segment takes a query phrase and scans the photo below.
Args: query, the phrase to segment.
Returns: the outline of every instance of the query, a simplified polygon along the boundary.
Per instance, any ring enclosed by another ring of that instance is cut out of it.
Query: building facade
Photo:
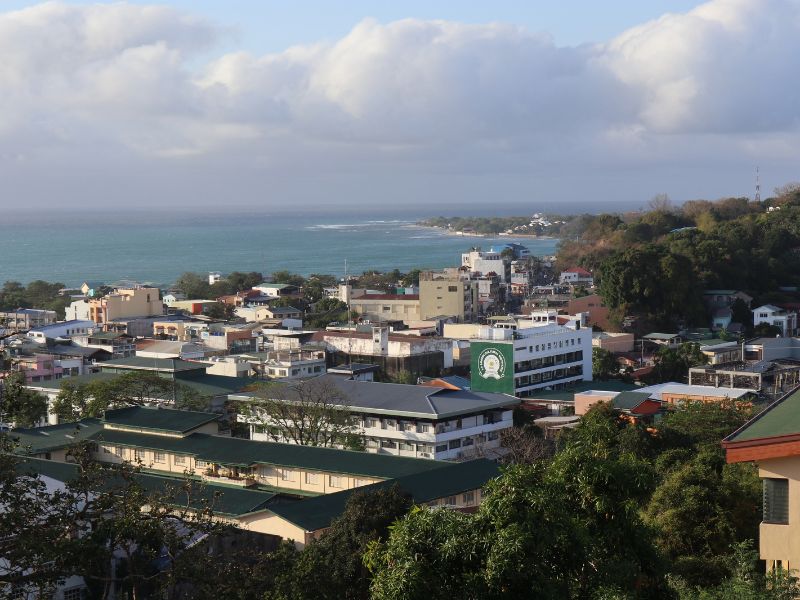
[[[512,330],[499,330],[494,340],[471,340],[470,345],[472,390],[503,393],[527,398],[535,390],[545,388],[560,388],[574,382],[592,380],[592,330],[578,326],[574,329],[557,325],[543,326]]]
[[[327,375],[301,384],[306,391],[296,386],[288,386],[275,390],[275,400],[291,403],[296,395],[307,395],[315,392],[307,390],[332,390],[353,417],[353,431],[364,438],[367,452],[424,459],[454,460],[484,456],[496,457],[501,454],[500,441],[501,432],[513,426],[513,409],[521,402],[512,396],[493,393],[478,393],[449,386],[427,386],[392,384],[353,380],[333,375]],[[271,427],[266,416],[254,418],[247,414],[239,414],[239,421],[250,424],[251,440],[292,442],[279,428]],[[230,398],[245,403],[252,400],[253,394],[235,394]]]
[[[455,269],[438,272],[428,272],[420,274],[420,319],[425,320],[440,316],[450,316],[462,322],[468,322],[474,320],[479,311],[478,292],[478,282],[471,280]]]

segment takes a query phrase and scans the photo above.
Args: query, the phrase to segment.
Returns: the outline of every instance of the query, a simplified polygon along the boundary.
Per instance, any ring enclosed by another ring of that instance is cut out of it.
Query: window
[[[384,448],[388,448],[393,449],[397,448],[397,444],[394,440],[388,439],[385,439],[381,440],[381,447]]]
[[[115,446],[113,450],[114,454],[118,457],[122,457],[122,448],[118,446]]]
[[[294,481],[294,471],[287,469],[279,469],[280,479],[284,481],[290,481],[288,482]]]
[[[113,451],[107,446],[103,446],[103,453],[105,454],[109,454]]]
[[[448,292],[456,292],[458,291],[457,286],[448,286]]]
[[[340,476],[330,475],[329,478],[329,486],[332,488],[341,488],[342,486],[342,479]]]
[[[426,423],[419,423],[416,425],[416,429],[417,433],[428,433],[430,430],[430,425]]]
[[[145,457],[145,451],[141,449],[134,449],[134,460],[137,461],[144,461]]]
[[[155,452],[154,455],[154,462],[157,463],[165,463],[166,461],[166,456],[164,452]]]
[[[199,468],[205,468],[209,466],[207,462],[202,460],[196,460],[196,467]]]
[[[378,442],[379,441],[374,438],[367,438],[366,443],[366,447],[369,448],[378,448],[379,444]]]
[[[496,440],[499,438],[499,433],[496,431],[489,431],[487,435],[489,440],[491,441]]]
[[[353,480],[353,483],[354,487],[359,487],[364,486],[369,484],[368,480],[360,479],[357,478]]]
[[[178,465],[182,465],[185,464],[185,457],[181,455],[174,455],[174,464]]]
[[[457,502],[456,496],[449,496],[444,499],[444,505],[456,506]]]
[[[767,523],[782,524],[788,524],[788,498],[789,492],[788,483],[788,479],[766,478],[762,480],[763,482],[763,522]]]
[[[83,596],[83,592],[84,588],[80,587],[75,587],[66,589],[62,592],[62,596],[63,600],[80,600]]]
[[[408,442],[402,441],[399,444],[399,448],[400,450],[413,451],[414,449],[414,444]]]
[[[319,474],[315,473],[307,472],[305,474],[305,483],[311,485],[317,485],[319,482]]]
[[[456,449],[461,447],[461,442],[460,438],[455,440],[451,440],[449,443],[449,449]]]
[[[448,448],[447,444],[438,444],[440,445],[436,445],[436,452],[445,452],[449,449]]]
[[[474,493],[475,492],[471,491],[463,494],[462,499],[465,504],[470,504],[474,502]]]

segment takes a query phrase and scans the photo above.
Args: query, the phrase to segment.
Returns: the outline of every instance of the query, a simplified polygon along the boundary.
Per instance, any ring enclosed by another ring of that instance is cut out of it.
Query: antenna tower
[[[760,176],[759,167],[756,167],[756,174],[755,197],[755,202],[760,202],[761,200],[760,187]]]

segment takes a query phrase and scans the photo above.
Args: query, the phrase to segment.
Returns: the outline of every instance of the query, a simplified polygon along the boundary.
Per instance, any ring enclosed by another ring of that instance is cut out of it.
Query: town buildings
[[[312,341],[324,344],[328,358],[328,366],[355,363],[366,363],[376,365],[387,375],[393,376],[406,371],[414,377],[438,373],[445,369],[453,368],[454,362],[454,341],[440,338],[400,335],[390,332],[388,327],[382,326],[361,327],[332,331],[318,331],[312,335]]]
[[[472,391],[497,392],[523,397],[530,396],[535,390],[547,387],[553,388],[564,387],[573,382],[592,380],[592,329],[582,328],[577,323],[575,329],[554,324],[513,329],[507,328],[492,328],[486,338],[470,340],[471,370]]]
[[[105,296],[97,298],[89,298],[75,301],[66,308],[66,318],[90,320],[100,326],[106,325],[115,321],[127,320],[142,317],[158,316],[164,314],[164,305],[160,298],[160,292],[158,288],[144,287],[137,287],[128,289],[121,288]]]
[[[306,382],[303,386],[311,386],[313,393],[330,393],[331,401],[335,403],[339,397],[348,411],[356,418],[355,431],[364,437],[367,452],[439,460],[453,460],[486,456],[495,458],[501,454],[500,433],[513,426],[512,412],[520,400],[507,394],[482,393],[446,386],[428,386],[393,384],[354,380],[332,375],[325,375]],[[254,418],[247,414],[239,414],[239,420],[250,424],[251,440],[272,440],[276,434],[266,415]],[[274,400],[290,403],[303,392],[296,386],[287,385],[279,388],[273,387],[267,388],[261,393],[274,394]],[[232,395],[230,399],[244,403],[251,402],[255,395],[250,393]],[[292,441],[278,432],[279,442]]]
[[[292,541],[300,548],[321,534],[341,512],[351,490],[396,484],[409,492],[416,503],[467,509],[476,507],[482,501],[481,488],[499,473],[497,466],[485,459],[456,464],[334,449],[245,440],[219,434],[216,414],[158,408],[128,407],[106,411],[103,417],[47,427],[15,430],[12,434],[30,457],[37,472],[54,477],[64,477],[68,448],[80,441],[92,443],[94,460],[105,463],[127,462],[140,465],[143,471],[136,477],[152,477],[151,484],[180,485],[188,474],[203,482],[203,490],[212,497],[216,516],[240,528]]]
[[[26,308],[20,308],[10,311],[0,311],[0,327],[8,330],[19,331],[26,331],[33,328],[41,327],[52,324],[56,322],[56,312],[49,310]]]
[[[420,274],[419,296],[420,306],[420,319],[425,320],[441,316],[452,317],[460,322],[468,322],[474,320],[479,313],[478,282],[470,279],[467,275],[457,269],[446,269],[441,272],[425,272]]]
[[[360,318],[375,323],[390,321],[401,321],[405,323],[417,322],[421,321],[421,309],[420,296],[416,294],[391,294],[383,293],[377,294],[363,293],[358,295],[354,294],[350,296],[349,304],[350,310]]]

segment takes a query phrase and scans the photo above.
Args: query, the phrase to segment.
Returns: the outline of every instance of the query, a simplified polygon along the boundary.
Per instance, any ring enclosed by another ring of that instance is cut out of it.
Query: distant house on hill
[[[594,283],[592,274],[588,271],[580,267],[574,267],[561,272],[559,280],[560,284],[564,285],[568,284],[573,285],[581,285],[592,286]]]

